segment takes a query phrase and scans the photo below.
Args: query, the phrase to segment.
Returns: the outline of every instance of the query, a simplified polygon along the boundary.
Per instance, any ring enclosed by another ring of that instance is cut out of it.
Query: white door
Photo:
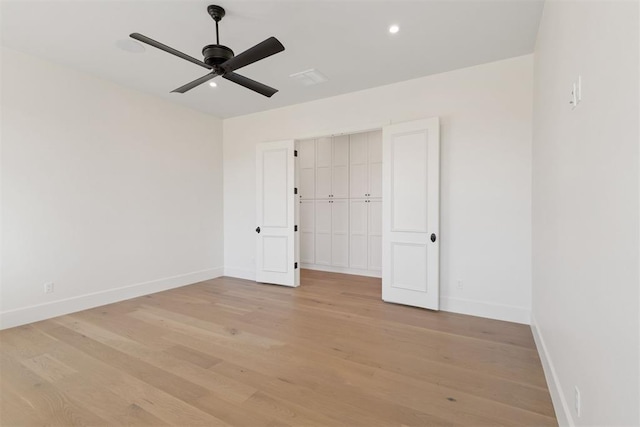
[[[379,199],[369,199],[368,206],[368,216],[367,220],[368,230],[368,269],[378,272],[382,270],[382,201]]]
[[[298,158],[299,188],[299,192],[301,199],[315,199],[315,139],[310,139],[297,142]]]
[[[331,200],[315,200],[315,264],[330,266],[331,264],[331,243],[332,237]]]
[[[438,118],[433,118],[387,126],[383,128],[383,260],[382,297],[384,301],[439,310],[439,122]]]
[[[300,222],[299,227],[300,239],[301,255],[300,259],[302,263],[311,264],[315,263],[315,200],[302,200],[300,203]]]
[[[349,260],[351,268],[363,269],[367,269],[368,265],[367,253],[368,237],[368,207],[369,203],[367,199],[350,199],[350,206],[350,255]]]
[[[358,134],[350,135],[349,140],[350,151],[349,155],[350,165],[350,198],[367,198],[368,190],[368,133],[360,133]]]
[[[331,239],[331,265],[338,267],[349,267],[349,199],[339,199],[337,200],[330,200],[331,212],[331,228],[332,232]]]
[[[316,172],[315,183],[316,187],[315,194],[315,199],[327,199],[331,196],[332,184],[332,139],[328,137],[316,139]]]
[[[349,136],[338,136],[332,138],[332,170],[331,177],[332,181],[331,192],[331,198],[343,198],[345,199],[349,197]]]
[[[368,134],[368,197],[378,198],[382,197],[382,131],[373,131]]]
[[[295,144],[293,140],[258,144],[256,156],[257,198],[256,256],[256,280],[260,282],[284,285],[293,287],[299,285],[299,274],[296,274],[296,252],[297,244],[296,239],[298,234],[294,230],[298,206],[294,192],[295,184],[295,161],[294,152]]]

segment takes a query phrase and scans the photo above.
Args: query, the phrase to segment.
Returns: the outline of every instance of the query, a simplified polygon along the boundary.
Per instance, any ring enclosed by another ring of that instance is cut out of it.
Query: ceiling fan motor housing
[[[207,7],[207,11],[212,18],[216,21],[220,21],[225,15],[225,11],[222,7],[215,5],[210,5]]]
[[[211,66],[215,66],[220,65],[230,59],[234,57],[234,52],[229,48],[222,45],[215,44],[211,45],[208,45],[203,48],[202,53],[204,57],[204,62]]]

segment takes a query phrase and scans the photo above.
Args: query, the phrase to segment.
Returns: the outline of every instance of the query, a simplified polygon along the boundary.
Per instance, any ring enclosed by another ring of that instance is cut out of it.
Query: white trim
[[[531,316],[530,308],[515,306],[498,304],[481,301],[458,298],[452,297],[440,296],[440,310],[445,311],[476,316],[481,317],[518,323],[523,324],[530,324]]]
[[[301,268],[306,269],[321,271],[355,275],[371,277],[377,278],[381,278],[381,272],[379,271],[361,269],[345,267],[326,266],[322,265],[301,263]]]
[[[575,426],[570,408],[566,400],[558,377],[551,358],[547,350],[544,339],[538,327],[533,314],[531,317],[531,328],[534,339],[543,367],[543,369],[554,407],[557,420],[560,427],[567,426]]]
[[[302,140],[323,138],[324,137],[330,137],[355,134],[373,131],[381,130],[383,126],[391,123],[391,119],[382,123],[365,123],[353,126],[344,126],[340,128],[329,127],[322,130],[306,133],[295,137],[296,141]]]
[[[255,270],[248,270],[226,267],[224,269],[224,276],[243,279],[252,281],[256,281],[256,275]]]
[[[5,329],[47,319],[112,303],[158,292],[216,278],[222,276],[223,268],[219,267],[174,276],[96,292],[55,301],[34,305],[8,311],[0,312],[0,329]]]

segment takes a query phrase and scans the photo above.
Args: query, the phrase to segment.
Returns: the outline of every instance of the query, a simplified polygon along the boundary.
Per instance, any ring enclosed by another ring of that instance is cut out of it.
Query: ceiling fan
[[[284,47],[275,37],[271,37],[236,56],[230,48],[219,44],[218,22],[225,16],[225,11],[222,7],[215,5],[207,6],[207,11],[214,20],[216,25],[216,44],[206,45],[202,51],[204,62],[138,33],[132,33],[129,37],[211,70],[208,74],[176,89],[171,92],[184,93],[214,78],[219,76],[270,98],[278,90],[236,73],[235,70],[243,67],[283,51]]]

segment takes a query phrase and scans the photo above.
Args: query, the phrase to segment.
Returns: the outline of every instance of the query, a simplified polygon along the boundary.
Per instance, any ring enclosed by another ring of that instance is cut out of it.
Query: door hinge
[[[298,189],[296,188],[298,187],[294,188],[294,194],[297,195],[298,193]]]
[[[294,157],[298,157],[298,151],[296,150],[294,150]]]
[[[294,225],[294,231],[298,232],[296,231],[298,231],[298,226],[296,225]]]
[[[294,264],[294,269],[298,269],[298,264],[296,261]]]

